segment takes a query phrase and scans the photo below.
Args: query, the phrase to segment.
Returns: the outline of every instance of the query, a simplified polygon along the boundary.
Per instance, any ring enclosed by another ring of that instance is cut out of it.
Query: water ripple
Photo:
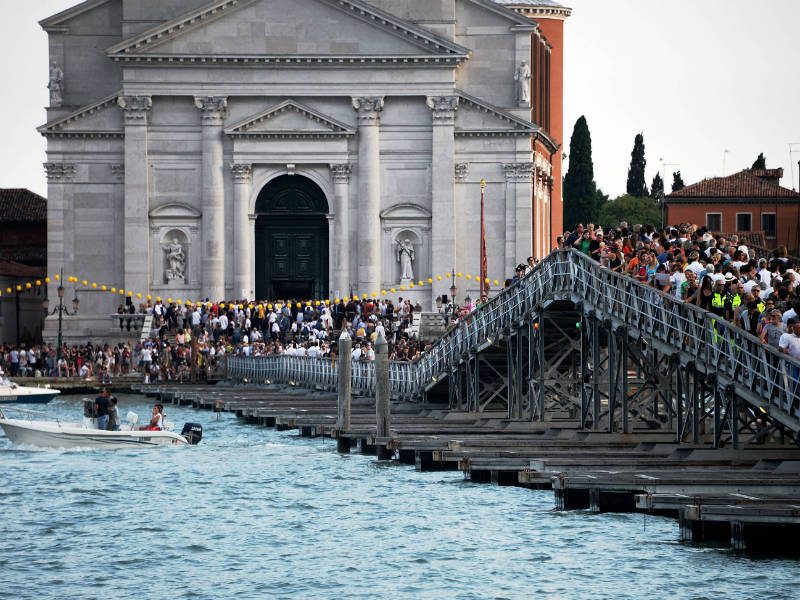
[[[117,451],[33,451],[15,448],[0,436],[0,502],[4,515],[0,544],[1,598],[187,598],[375,598],[513,598],[546,597],[575,599],[665,597],[675,600],[703,598],[699,582],[717,598],[796,598],[797,561],[741,557],[728,551],[678,543],[677,522],[665,518],[553,511],[553,492],[472,484],[459,473],[418,473],[413,468],[355,454],[341,457],[330,440],[297,438],[296,434],[240,424],[233,416],[167,406],[169,415],[179,428],[185,420],[204,424],[204,440],[198,447]],[[46,409],[62,417],[80,413],[80,398],[61,397]],[[151,401],[141,397],[121,397],[122,410],[146,414]]]

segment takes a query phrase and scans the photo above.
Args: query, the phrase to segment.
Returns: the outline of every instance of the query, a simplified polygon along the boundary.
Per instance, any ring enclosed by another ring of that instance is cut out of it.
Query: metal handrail
[[[537,265],[530,274],[464,317],[414,363],[390,363],[390,386],[394,397],[419,398],[427,387],[450,373],[460,361],[490,345],[557,300],[569,300],[601,319],[611,321],[614,326],[637,330],[644,337],[682,358],[714,372],[737,389],[740,395],[756,407],[773,413],[784,424],[796,430],[800,429],[800,387],[793,380],[793,369],[800,369],[800,362],[763,343],[756,337],[696,305],[686,303],[626,275],[611,271],[575,249],[555,251]],[[328,358],[274,356],[258,358],[230,357],[229,376],[233,379],[291,384],[335,391],[337,378],[335,362]],[[355,362],[353,366],[353,391],[368,395],[374,392],[374,367],[370,362]]]

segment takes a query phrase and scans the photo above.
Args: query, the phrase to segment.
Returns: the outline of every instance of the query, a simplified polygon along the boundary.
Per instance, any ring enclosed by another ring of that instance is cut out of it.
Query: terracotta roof
[[[0,258],[0,276],[27,278],[36,278],[43,279],[45,275],[46,269],[43,267],[33,267],[8,260]]]
[[[665,199],[702,198],[729,198],[733,199],[750,198],[785,198],[800,199],[800,193],[784,188],[768,180],[777,176],[773,173],[779,169],[759,170],[755,171],[748,169],[747,169],[726,177],[719,177],[707,179],[667,195]]]
[[[47,218],[47,203],[46,199],[31,191],[23,188],[0,188],[0,222],[9,223],[32,222],[46,222]]]

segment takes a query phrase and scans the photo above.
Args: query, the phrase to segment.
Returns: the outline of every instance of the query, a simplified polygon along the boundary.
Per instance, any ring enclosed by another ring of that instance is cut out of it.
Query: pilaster
[[[331,176],[334,186],[335,217],[333,225],[334,233],[333,237],[334,241],[333,290],[339,296],[346,294],[350,286],[350,245],[349,232],[350,228],[349,221],[350,208],[349,201],[349,186],[352,170],[351,164],[330,164]]]
[[[151,263],[149,237],[149,187],[148,144],[148,127],[149,117],[152,107],[152,97],[145,95],[122,95],[116,100],[123,111],[125,128],[124,153],[124,224],[122,234],[124,241],[123,273],[125,289],[140,293],[147,293],[149,287]]]
[[[513,273],[516,264],[524,263],[528,256],[533,254],[532,236],[533,228],[532,195],[532,183],[533,162],[528,162],[503,164],[503,169],[506,180],[506,231],[505,268],[507,273]]]
[[[234,190],[233,222],[234,226],[234,296],[238,299],[254,300],[254,287],[251,275],[254,250],[250,243],[249,202],[252,185],[252,164],[232,163],[230,167],[233,176]]]
[[[358,292],[363,293],[370,293],[380,291],[381,279],[380,209],[381,205],[380,155],[380,117],[384,104],[384,97],[353,97],[352,104],[358,115],[358,236]]]
[[[74,164],[68,163],[46,162],[44,166],[47,180],[47,274],[51,275],[58,272],[63,267],[65,273],[74,271],[74,229],[69,221],[73,213],[71,209],[71,195],[67,191],[67,186],[74,178],[76,169]],[[51,281],[48,291],[48,297],[55,298],[58,282]]]
[[[455,115],[459,105],[459,96],[427,96],[426,103],[432,113],[432,195],[432,225],[431,240],[432,270],[437,273],[451,268],[456,264],[456,219],[454,182],[456,178],[455,153]],[[448,293],[450,282],[443,280],[433,282],[433,298]]]
[[[225,268],[224,259],[225,237],[224,182],[223,149],[223,124],[227,109],[227,97],[199,96],[194,99],[195,107],[201,110],[202,140],[202,295],[213,300],[222,300],[225,296]],[[235,295],[242,291],[237,290]]]

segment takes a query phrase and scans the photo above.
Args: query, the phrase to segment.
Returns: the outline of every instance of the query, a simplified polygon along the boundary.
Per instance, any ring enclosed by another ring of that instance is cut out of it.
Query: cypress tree
[[[763,152],[758,155],[758,156],[750,169],[766,169],[766,161]]]
[[[659,202],[663,200],[664,194],[664,183],[659,173],[656,173],[653,179],[651,184],[650,195]]]
[[[685,184],[682,179],[680,171],[673,172],[672,192],[678,191],[684,188]]]
[[[575,123],[570,143],[569,160],[569,167],[564,179],[563,191],[564,201],[564,223],[566,227],[571,229],[578,223],[594,222],[598,214],[596,185],[593,176],[593,168],[591,142],[591,136],[585,116],[581,116]]]
[[[645,150],[642,133],[636,135],[633,149],[631,153],[631,163],[628,171],[627,188],[627,194],[637,197],[642,197],[647,196],[645,178],[645,169],[646,165]]]

